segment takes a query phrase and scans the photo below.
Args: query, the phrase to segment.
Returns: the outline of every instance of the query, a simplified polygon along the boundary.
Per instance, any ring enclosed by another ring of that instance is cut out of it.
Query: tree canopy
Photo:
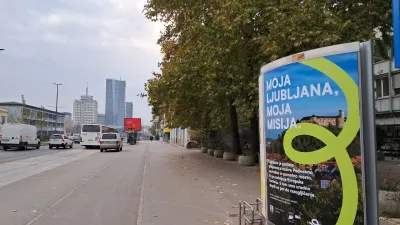
[[[181,126],[204,130],[214,129],[229,126],[229,120],[237,119],[241,122],[252,122],[253,135],[258,137],[257,113],[258,109],[258,80],[260,68],[265,64],[282,57],[307,50],[337,44],[356,41],[374,40],[378,34],[383,38],[378,47],[383,43],[391,45],[391,1],[373,0],[304,0],[300,1],[286,0],[250,0],[246,1],[232,0],[213,1],[209,0],[188,1],[170,0],[148,0],[145,9],[145,16],[154,21],[162,21],[166,26],[159,40],[164,56],[160,65],[161,73],[154,73],[152,78],[146,83],[146,95],[155,115],[166,115],[168,126],[176,127]],[[238,110],[240,117],[231,116]],[[253,142],[252,146],[260,146]]]

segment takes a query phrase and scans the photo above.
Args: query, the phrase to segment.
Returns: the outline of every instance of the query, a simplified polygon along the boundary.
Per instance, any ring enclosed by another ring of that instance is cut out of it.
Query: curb
[[[400,224],[400,219],[390,218],[380,217],[379,220],[381,221],[385,221],[387,223],[392,224],[390,225],[394,224],[392,225]]]

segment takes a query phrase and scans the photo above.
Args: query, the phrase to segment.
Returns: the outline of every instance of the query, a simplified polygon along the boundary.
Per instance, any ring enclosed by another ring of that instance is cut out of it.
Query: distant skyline
[[[100,124],[105,125],[106,124],[105,119],[105,114],[101,113],[100,112],[97,116],[97,123]]]
[[[2,35],[0,35],[0,48],[7,49],[0,52],[0,73],[2,88],[0,102],[21,101],[21,95],[25,96],[27,103],[38,107],[42,106],[55,111],[56,89],[52,82],[63,83],[59,88],[59,111],[73,112],[73,99],[79,99],[82,92],[89,82],[90,93],[99,102],[99,112],[105,113],[105,78],[121,78],[127,82],[126,96],[132,96],[131,100],[135,106],[135,117],[141,117],[144,124],[149,124],[152,118],[151,111],[146,99],[136,96],[144,91],[144,83],[150,78],[153,71],[159,72],[158,63],[163,59],[157,41],[164,26],[160,23],[152,22],[146,19],[143,13],[144,0],[127,1],[103,0],[99,1],[85,0],[51,1],[27,0],[14,0],[10,1],[1,1],[0,28]]]
[[[133,118],[133,103],[131,102],[126,102],[126,113],[125,117],[128,118]]]
[[[93,123],[97,123],[98,107],[98,103],[94,98],[93,96],[89,95],[89,91],[88,86],[86,88],[85,95],[81,95],[80,99],[75,99],[73,103],[73,121],[74,125],[88,124]]]
[[[124,126],[124,120],[126,112],[126,81],[122,80],[112,79],[106,79],[106,93],[105,100],[106,104],[105,111],[106,121],[106,125]]]

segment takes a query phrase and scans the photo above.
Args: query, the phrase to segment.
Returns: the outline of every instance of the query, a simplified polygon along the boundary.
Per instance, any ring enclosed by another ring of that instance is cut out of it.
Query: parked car
[[[54,134],[50,137],[49,144],[49,148],[51,149],[54,147],[58,148],[60,147],[64,148],[64,149],[68,147],[73,148],[73,141],[68,138],[68,136],[60,134]]]
[[[37,136],[37,130],[35,126],[24,124],[15,124],[5,123],[0,131],[0,146],[3,146],[4,151],[14,147],[25,150],[31,147],[38,149],[40,148],[40,140]]]
[[[100,150],[101,152],[106,151],[109,149],[114,149],[118,151],[122,151],[123,146],[123,142],[121,137],[119,133],[103,133],[100,140]]]

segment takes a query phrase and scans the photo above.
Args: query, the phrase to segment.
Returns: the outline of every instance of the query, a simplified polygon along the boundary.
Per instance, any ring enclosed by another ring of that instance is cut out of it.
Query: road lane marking
[[[45,213],[49,211],[58,204],[72,194],[89,181],[93,178],[100,174],[100,173],[114,163],[115,161],[121,157],[122,156],[120,156],[109,163],[102,168],[96,173],[88,178],[87,178],[77,186],[61,198],[45,210],[39,214],[37,216],[27,223],[25,224],[27,225],[31,225],[33,224],[45,214]]]
[[[146,145],[145,152],[144,167],[142,177],[140,195],[140,201],[137,214],[138,214],[137,219],[136,225],[141,225],[142,223],[143,206],[144,202],[144,196],[145,180],[147,169],[147,163],[148,149],[149,145]]]
[[[7,163],[0,164],[0,188],[2,187],[29,177],[55,168],[77,160],[84,158],[97,152],[92,151],[78,150],[71,150],[67,152],[62,152],[40,156],[24,159],[19,160]]]

